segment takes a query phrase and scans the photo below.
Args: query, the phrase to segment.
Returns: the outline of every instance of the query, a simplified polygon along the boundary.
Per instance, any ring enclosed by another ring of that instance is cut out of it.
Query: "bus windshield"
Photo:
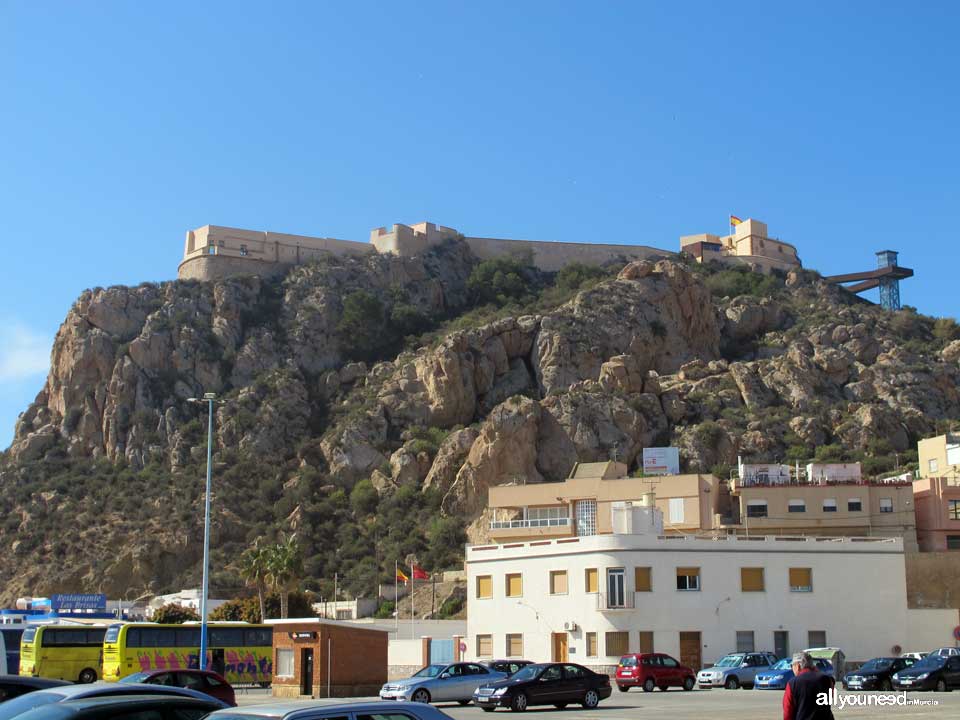
[[[23,633],[21,640],[21,642],[28,643],[32,643],[34,640],[37,632],[37,628],[32,627],[26,629]]]

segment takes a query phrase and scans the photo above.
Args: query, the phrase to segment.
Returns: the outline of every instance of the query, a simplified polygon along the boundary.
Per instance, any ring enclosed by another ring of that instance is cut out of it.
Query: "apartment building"
[[[729,520],[718,529],[747,535],[782,534],[838,536],[877,536],[902,537],[907,551],[917,551],[917,524],[914,505],[914,493],[910,482],[865,483],[861,482],[748,482],[734,478],[730,492],[732,506]]]
[[[960,464],[960,434],[948,433],[946,434],[920,440],[918,444],[919,474],[920,478],[941,477],[957,477]]]
[[[537,661],[576,661],[601,672],[610,672],[623,652],[666,652],[698,670],[732,651],[770,650],[782,657],[809,646],[840,646],[852,661],[890,654],[895,646],[925,648],[952,644],[951,633],[959,619],[957,610],[916,610],[907,608],[903,545],[901,538],[869,538],[663,535],[657,531],[660,508],[614,503],[611,507],[611,533],[470,546],[465,550],[468,585],[467,657],[480,660],[496,657],[522,657]],[[863,598],[867,605],[855,611],[853,597]]]
[[[711,530],[719,521],[716,517],[727,487],[712,475],[693,474],[630,478],[626,464],[615,462],[577,463],[565,482],[491,487],[489,491],[489,506],[493,512],[488,535],[493,542],[586,536],[611,533],[611,508],[614,503],[627,501],[640,504],[645,494],[654,493],[656,506],[664,513],[664,532],[670,534]]]

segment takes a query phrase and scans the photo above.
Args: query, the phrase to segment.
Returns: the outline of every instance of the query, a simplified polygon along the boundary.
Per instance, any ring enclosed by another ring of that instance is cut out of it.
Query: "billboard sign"
[[[679,474],[679,449],[674,447],[643,448],[643,473],[649,475],[674,475]]]
[[[55,594],[51,596],[51,608],[56,611],[64,610],[67,611],[84,610],[103,611],[106,609],[106,594]]]

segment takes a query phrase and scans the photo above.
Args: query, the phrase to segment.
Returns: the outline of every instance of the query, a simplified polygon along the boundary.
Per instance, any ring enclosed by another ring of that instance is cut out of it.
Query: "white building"
[[[770,650],[781,656],[812,646],[839,646],[852,661],[893,653],[894,646],[923,649],[953,644],[951,633],[958,623],[958,610],[916,610],[907,608],[903,546],[901,538],[874,538],[727,536],[703,538],[688,535],[662,536],[655,531],[660,520],[650,507],[614,507],[613,534],[563,538],[467,547],[468,597],[467,658],[520,657],[535,661],[570,660],[608,672],[623,652],[667,652],[697,670],[731,651]]]
[[[806,465],[806,478],[809,483],[822,484],[845,482],[859,483],[862,479],[861,463],[856,462],[852,463],[811,463]]]
[[[195,588],[191,589],[184,589],[177,593],[156,596],[152,598],[146,608],[146,613],[147,617],[151,617],[156,610],[165,605],[170,604],[175,604],[186,608],[190,608],[199,613],[201,604],[201,589]],[[207,603],[208,614],[228,601],[224,599],[218,599],[208,598]]]

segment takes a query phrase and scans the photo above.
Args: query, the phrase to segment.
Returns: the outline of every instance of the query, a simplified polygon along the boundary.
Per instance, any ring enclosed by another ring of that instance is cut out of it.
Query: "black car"
[[[847,673],[843,679],[843,687],[847,690],[883,690],[888,691],[892,689],[892,675],[913,665],[915,661],[911,658],[893,657],[881,657],[872,659],[855,670]]]
[[[0,703],[33,691],[53,687],[72,684],[67,681],[16,675],[0,675]]]
[[[212,697],[204,699],[166,695],[121,695],[78,699],[39,707],[17,716],[17,720],[142,720],[146,718],[161,720],[199,720],[212,712],[223,708],[223,703]]]
[[[484,663],[489,669],[505,673],[508,675],[512,675],[525,666],[532,664],[532,661],[524,660],[514,660],[505,659],[501,660],[495,660]]]
[[[960,688],[960,656],[947,657],[928,655],[911,666],[894,674],[892,678],[893,688],[897,690],[933,690],[942,692],[955,688]]]
[[[530,706],[552,705],[561,710],[570,704],[578,703],[587,708],[595,708],[601,700],[610,697],[611,689],[609,677],[605,674],[598,674],[580,665],[569,663],[542,663],[527,665],[505,680],[488,683],[479,687],[473,695],[474,703],[488,713],[499,707],[508,707],[513,711],[522,712]]]

